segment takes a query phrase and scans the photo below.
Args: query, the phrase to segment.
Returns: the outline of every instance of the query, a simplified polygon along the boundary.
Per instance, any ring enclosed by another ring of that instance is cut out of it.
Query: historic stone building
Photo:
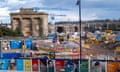
[[[79,32],[80,31],[80,27],[79,22],[57,22],[54,24],[49,24],[49,33],[54,33],[56,31],[58,33],[70,33]],[[81,24],[81,30],[84,30],[84,24]]]
[[[101,31],[107,30],[120,31],[120,20],[119,19],[117,20],[111,20],[107,19],[105,20],[97,20],[83,21],[81,23],[81,30],[86,31],[92,31],[90,32],[98,30]],[[79,32],[80,28],[79,26],[79,22],[56,22],[55,25],[51,24],[49,24],[49,33],[51,33],[55,32],[56,29],[56,32],[60,33],[61,32],[66,33],[70,33]]]
[[[24,36],[38,36],[42,35],[46,36],[48,33],[48,14],[47,13],[34,11],[32,8],[22,8],[21,7],[20,12],[12,13],[10,13],[11,19],[12,29],[15,30],[18,28],[21,30]]]
[[[102,31],[107,30],[120,31],[120,20],[111,20],[108,19],[104,20],[98,20],[84,21],[83,23],[85,26],[85,30],[89,31],[96,30],[101,30]]]

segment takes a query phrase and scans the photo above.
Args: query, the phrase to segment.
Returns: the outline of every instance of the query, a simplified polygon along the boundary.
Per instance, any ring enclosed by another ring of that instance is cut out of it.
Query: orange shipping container
[[[117,72],[117,70],[119,66],[120,62],[107,62],[107,72]]]

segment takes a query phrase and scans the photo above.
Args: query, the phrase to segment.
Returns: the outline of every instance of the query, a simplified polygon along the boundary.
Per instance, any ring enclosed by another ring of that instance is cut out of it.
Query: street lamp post
[[[80,33],[80,39],[79,37],[80,41],[79,39],[80,45],[79,44],[80,47],[80,68],[79,72],[83,71],[81,70],[82,66],[81,67],[82,61],[82,49],[81,36],[81,0],[77,0],[77,4],[79,7],[78,6],[79,10],[79,27],[80,31],[79,29]]]
[[[57,50],[55,45],[56,41],[56,37],[57,39],[56,34],[56,25],[54,21],[55,19],[53,15],[51,18],[53,22],[51,23],[54,24],[54,32],[53,32],[55,35],[53,39],[53,44],[52,48],[54,48],[54,51],[50,50],[49,54],[51,58],[55,58],[56,50]]]

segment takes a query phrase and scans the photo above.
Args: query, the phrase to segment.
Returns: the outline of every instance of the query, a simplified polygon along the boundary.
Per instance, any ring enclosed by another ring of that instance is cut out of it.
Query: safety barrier
[[[31,58],[27,59],[28,58],[24,59],[22,58],[20,59],[0,59],[0,71],[7,71],[5,70],[10,71],[17,71],[21,72],[19,71],[32,72],[79,72],[79,60],[75,59],[76,60],[64,59],[50,59],[52,60],[44,59],[29,59]]]
[[[96,71],[105,72],[119,72],[120,65],[120,61],[110,60],[94,60],[88,59],[90,60],[84,59],[85,60],[81,59],[83,60],[77,59],[50,59],[52,60],[46,59],[36,59],[28,58],[22,59],[24,58],[16,59],[2,59],[4,58],[0,59],[0,71],[16,71],[21,72],[25,71],[26,72],[80,72],[80,68],[81,70],[81,72],[98,72]],[[80,64],[81,65],[81,69],[80,66]],[[81,64],[80,63],[81,60]]]

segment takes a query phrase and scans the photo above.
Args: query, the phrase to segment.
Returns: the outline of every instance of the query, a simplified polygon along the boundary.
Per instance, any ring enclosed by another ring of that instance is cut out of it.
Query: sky
[[[120,19],[120,0],[82,0],[81,5],[82,3],[81,7],[82,11],[82,19],[85,20],[95,20],[98,19],[96,20],[102,19],[100,20],[109,19]]]
[[[36,11],[42,12],[45,12],[49,14],[48,19],[49,17],[49,22],[66,21],[78,21],[79,19],[79,13],[78,8],[79,8],[76,4],[77,0],[0,0],[0,21],[4,23],[10,23],[10,18],[9,14],[12,12],[19,12],[19,10],[21,7],[24,8],[37,8],[41,9]],[[80,6],[81,12],[81,18],[83,21],[92,20],[110,19],[119,19],[120,17],[120,0],[81,0],[81,8]],[[51,19],[52,15],[50,14],[55,14],[54,18],[56,19],[53,20]],[[58,15],[63,15],[61,16],[56,16]],[[56,7],[57,9],[57,10],[55,9]],[[45,9],[46,8],[48,9]]]
[[[19,9],[22,8],[38,8],[40,9],[36,11],[40,12],[45,12],[49,14],[48,19],[49,17],[49,22],[65,21],[77,21],[79,20],[78,13],[78,6],[76,4],[77,0],[0,0],[0,21],[3,23],[10,23],[10,15],[8,14],[15,12],[19,12]],[[51,19],[51,16],[52,18],[54,13],[54,20]]]

